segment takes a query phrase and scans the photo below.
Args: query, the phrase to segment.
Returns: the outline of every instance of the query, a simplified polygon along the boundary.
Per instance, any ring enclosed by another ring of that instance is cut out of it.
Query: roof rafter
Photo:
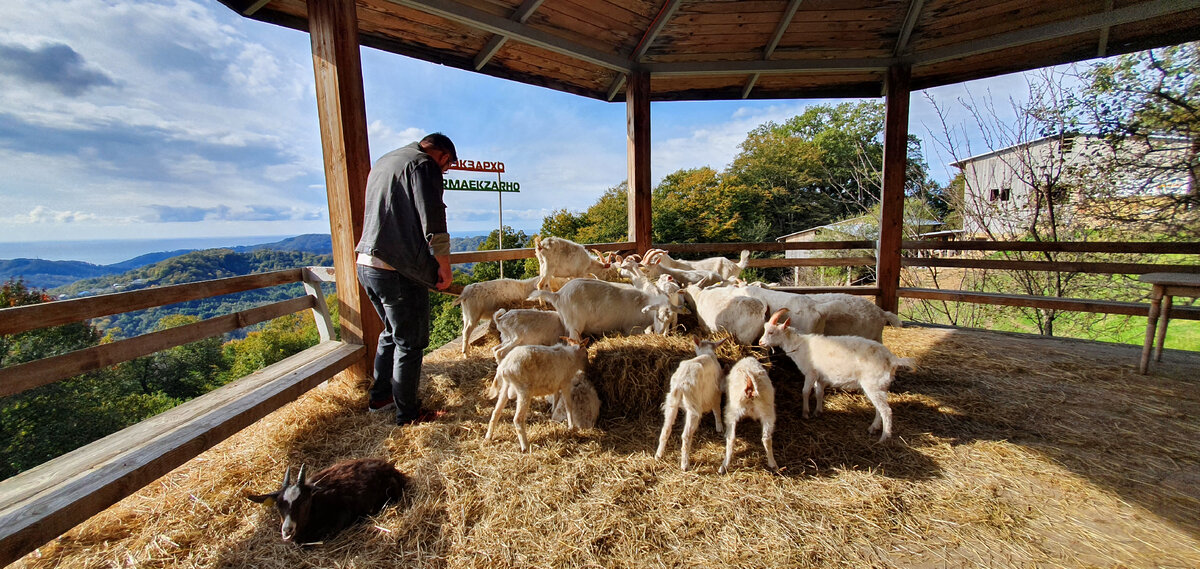
[[[648,50],[650,46],[677,10],[681,0],[667,0],[660,9],[659,13],[647,29],[630,57],[630,61],[634,64],[638,63]],[[607,96],[610,102],[614,98],[626,81],[625,74],[618,74],[610,85]]]
[[[474,69],[477,71],[483,68],[487,63],[499,50],[507,41],[508,37],[504,35],[495,35],[481,51],[476,57],[474,61]],[[524,24],[545,0],[526,0],[510,17],[510,20],[519,23]]]
[[[781,40],[784,33],[791,23],[800,5],[803,0],[791,0],[784,12],[778,23],[772,38],[764,50],[763,57],[764,61],[770,59]],[[759,72],[751,75],[743,89],[741,98],[746,99],[760,76]]]
[[[925,0],[912,0],[899,34],[893,53],[893,57],[899,57],[907,50],[909,41],[913,30],[920,15]]]
[[[387,0],[392,3],[417,10],[511,39],[613,70],[628,73],[631,67],[628,61],[621,57],[585,46],[508,19],[499,17],[486,12],[460,3],[447,0]]]

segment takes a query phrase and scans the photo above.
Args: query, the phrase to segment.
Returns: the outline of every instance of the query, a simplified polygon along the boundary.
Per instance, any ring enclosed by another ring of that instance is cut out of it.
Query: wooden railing
[[[1157,272],[1200,273],[1200,243],[1106,242],[1053,242],[917,241],[909,240],[902,243],[903,251],[995,251],[1053,253],[1177,254],[1190,256],[1197,262],[1186,264],[1005,260],[932,257],[928,255],[903,257],[900,264],[906,267],[944,267],[1001,270],[1021,270],[1099,273],[1106,274],[1143,274]],[[762,268],[803,267],[874,266],[876,242],[869,240],[783,243],[701,243],[652,245],[674,254],[714,254],[734,256],[743,250],[758,252],[780,252],[793,250],[859,252],[848,256],[809,258],[753,258],[748,266]],[[897,292],[901,298],[947,301],[1127,315],[1147,315],[1150,304],[1096,299],[1084,299],[970,291],[898,287]],[[451,263],[511,260],[533,257],[533,249],[509,249],[451,254]],[[783,290],[808,293],[837,292],[861,295],[879,295],[879,286],[819,287],[784,287]],[[1172,307],[1172,318],[1200,320],[1200,307]],[[585,246],[603,251],[631,252],[635,245],[632,241]]]
[[[298,282],[304,283],[305,294],[299,297],[87,349],[0,369],[0,396],[11,395],[72,376],[228,332],[302,310],[313,310],[321,342],[317,345],[170,410],[0,482],[0,566],[6,565],[159,477],[365,357],[365,347],[334,340],[332,325],[320,283],[332,281],[332,268],[312,267],[0,309],[0,336],[136,310]]]

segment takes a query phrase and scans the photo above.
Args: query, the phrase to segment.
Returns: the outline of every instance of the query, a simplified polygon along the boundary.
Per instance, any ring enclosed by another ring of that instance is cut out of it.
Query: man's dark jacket
[[[367,181],[363,233],[355,251],[376,257],[392,267],[403,276],[433,289],[437,283],[439,266],[430,246],[431,242],[444,246],[448,255],[448,239],[443,198],[443,180],[440,165],[414,142],[382,156],[372,168]]]

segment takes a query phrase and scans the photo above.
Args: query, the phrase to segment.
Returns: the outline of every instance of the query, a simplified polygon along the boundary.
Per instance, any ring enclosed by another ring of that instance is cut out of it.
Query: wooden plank
[[[100,345],[52,357],[32,361],[0,369],[0,397],[12,395],[88,371],[105,367],[199,340],[216,336],[228,332],[316,306],[314,297],[307,295],[300,297],[194,323],[151,333],[124,340]]]
[[[963,291],[913,288],[898,288],[899,294],[904,298],[947,301],[1034,308],[1138,316],[1147,316],[1150,304],[1139,303],[1037,296]],[[1200,307],[1172,307],[1171,317],[1194,320],[1200,320]]]
[[[309,0],[307,4],[327,194],[336,278],[342,286],[337,287],[341,333],[344,342],[367,345],[367,353],[372,354],[383,326],[369,300],[357,284],[355,247],[362,234],[366,182],[371,167],[358,37],[357,11],[354,0]],[[371,377],[368,357],[348,370],[356,380],[365,381]]]
[[[451,263],[455,264],[522,259],[535,257],[534,250],[530,248],[521,248],[519,249],[509,249],[451,253]],[[616,242],[618,243],[583,244],[589,250],[627,252],[633,251],[636,245],[634,242]]]
[[[806,286],[804,287],[776,287],[772,289],[787,292],[804,294],[838,293],[868,296],[878,295],[879,291],[879,287],[867,286]]]
[[[906,258],[901,263],[907,267],[943,267],[1012,270],[1021,270],[1063,272],[1076,272],[1106,274],[1139,274],[1157,272],[1186,273],[1200,274],[1200,265],[1091,262],[995,260],[988,259]]]
[[[636,243],[636,252],[642,254],[648,250],[651,242],[652,220],[652,209],[651,196],[652,192],[651,163],[650,75],[644,71],[634,71],[628,75],[626,85],[628,185],[628,239]]]
[[[1031,242],[967,241],[905,240],[902,244],[903,249],[916,250],[923,249],[946,250],[984,250],[1007,251],[1069,252],[1156,254],[1200,254],[1200,242]]]
[[[14,334],[36,329],[81,321],[98,317],[252,290],[297,282],[302,279],[301,269],[289,269],[279,271],[144,289],[97,296],[0,309],[0,335]]]
[[[305,269],[303,282],[307,295],[313,298],[314,305],[312,309],[320,341],[323,342],[333,340],[335,332],[330,313],[326,302],[322,284],[326,275],[322,275],[322,271],[315,271],[310,269]]]
[[[0,487],[0,566],[7,565],[130,494],[297,397],[365,356],[365,349],[360,345],[327,341],[170,410],[1,482]]]
[[[652,247],[663,249],[671,253],[701,253],[705,252],[728,253],[739,253],[744,249],[755,251],[817,250],[838,249],[868,249],[873,250],[877,247],[875,241],[867,240],[856,240],[854,241],[793,242],[789,243],[776,242],[762,243],[750,243],[746,242],[730,243],[653,244]]]
[[[877,254],[877,282],[881,290],[876,303],[886,311],[897,312],[898,302],[896,291],[900,280],[903,215],[906,179],[911,67],[904,65],[895,65],[889,68],[885,84],[886,98],[880,229],[879,244]]]
[[[774,268],[785,267],[830,267],[853,266],[869,266],[877,264],[876,257],[832,257],[830,258],[795,258],[773,259],[749,259],[748,267],[770,267]]]

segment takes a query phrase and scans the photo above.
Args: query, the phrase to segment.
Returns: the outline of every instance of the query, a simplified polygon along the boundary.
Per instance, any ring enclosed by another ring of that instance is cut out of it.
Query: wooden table
[[[1146,374],[1149,366],[1151,347],[1155,344],[1155,328],[1157,323],[1157,346],[1155,350],[1155,361],[1160,361],[1170,313],[1173,296],[1200,297],[1200,274],[1168,273],[1150,273],[1139,276],[1139,280],[1153,285],[1145,339],[1139,367],[1139,373]]]

